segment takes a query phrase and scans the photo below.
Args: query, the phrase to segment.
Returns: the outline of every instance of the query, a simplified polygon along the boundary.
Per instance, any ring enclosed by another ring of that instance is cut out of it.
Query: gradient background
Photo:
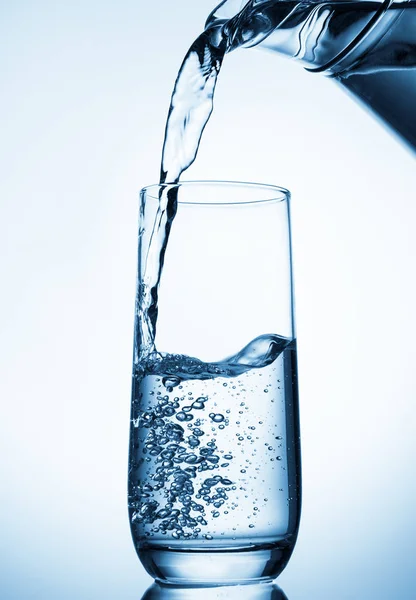
[[[134,553],[127,520],[126,489],[130,380],[135,284],[138,189],[157,180],[163,131],[172,85],[185,52],[214,5],[213,1],[73,0],[0,0],[0,246],[1,283],[0,474],[0,597],[4,600],[138,600],[150,582]],[[410,600],[416,597],[415,546],[415,332],[416,171],[414,157],[331,81],[263,51],[247,50],[228,56],[219,82],[215,112],[204,137],[199,157],[186,178],[222,178],[277,183],[292,190],[303,453],[304,501],[300,537],[290,565],[278,581],[290,600]]]

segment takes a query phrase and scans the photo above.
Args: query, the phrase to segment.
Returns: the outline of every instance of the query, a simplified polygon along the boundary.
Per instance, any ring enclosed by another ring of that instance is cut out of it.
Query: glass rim
[[[153,184],[146,186],[141,189],[140,194],[155,200],[159,200],[159,191],[183,187],[188,188],[194,186],[200,186],[205,187],[212,186],[231,187],[236,188],[240,187],[267,191],[266,197],[261,197],[247,200],[233,201],[208,201],[188,200],[178,199],[178,205],[220,206],[245,205],[262,204],[272,202],[278,202],[289,201],[291,195],[289,190],[283,187],[272,184],[268,184],[251,182],[222,180],[190,180],[188,181],[180,181],[176,183],[169,183]]]

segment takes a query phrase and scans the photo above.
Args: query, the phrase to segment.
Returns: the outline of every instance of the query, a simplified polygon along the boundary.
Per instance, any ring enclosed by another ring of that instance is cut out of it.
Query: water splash
[[[190,380],[194,379],[205,380],[221,377],[229,378],[238,376],[254,368],[261,368],[270,364],[280,355],[291,342],[291,339],[273,334],[264,334],[254,339],[236,354],[221,361],[208,363],[202,361],[196,358],[183,355],[154,352],[137,364],[136,371],[136,376],[141,377],[143,373],[154,374],[163,374],[163,382],[166,387],[175,387],[183,380]]]

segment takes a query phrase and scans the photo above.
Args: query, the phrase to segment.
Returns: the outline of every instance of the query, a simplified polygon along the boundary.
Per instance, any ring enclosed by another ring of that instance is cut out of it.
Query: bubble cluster
[[[260,484],[273,498],[273,487],[265,487],[265,482],[274,481],[273,468],[282,458],[280,429],[276,431],[276,424],[267,422],[276,387],[269,384],[266,379],[273,381],[274,366],[270,365],[270,371],[261,372],[260,366],[253,370],[247,370],[247,362],[229,363],[225,366],[219,363],[207,364],[192,358],[175,355],[151,357],[148,363],[139,365],[135,373],[132,418],[129,482],[129,504],[131,524],[136,538],[161,543],[164,538],[174,540],[218,540],[241,527],[248,532],[265,520],[262,513],[268,500],[260,503],[254,494]],[[233,381],[224,386],[224,372],[227,377],[234,376]],[[268,390],[268,398],[259,402],[264,390]],[[241,377],[242,365],[246,371]]]
[[[152,462],[152,466],[148,469],[146,482],[137,484],[133,490],[134,501],[129,504],[134,510],[131,517],[132,524],[151,525],[148,535],[159,533],[164,535],[170,533],[174,539],[187,539],[200,537],[201,526],[207,526],[206,511],[212,505],[211,516],[217,519],[220,515],[219,510],[228,499],[228,494],[233,484],[231,480],[220,475],[205,478],[200,485],[196,486],[195,481],[198,474],[218,468],[226,468],[233,457],[230,453],[223,456],[229,461],[222,464],[216,443],[212,440],[202,444],[202,440],[207,433],[200,427],[202,419],[197,419],[188,436],[183,424],[194,420],[193,411],[204,411],[209,398],[201,395],[188,406],[180,407],[179,398],[170,399],[168,395],[163,396],[159,391],[156,405],[141,413],[135,424],[141,430],[146,431],[141,452],[142,456],[141,462]],[[168,391],[179,385],[180,378],[164,377],[161,381]],[[215,423],[222,423],[225,419],[223,415],[212,413],[208,417]],[[213,539],[209,534],[203,534],[205,539]]]

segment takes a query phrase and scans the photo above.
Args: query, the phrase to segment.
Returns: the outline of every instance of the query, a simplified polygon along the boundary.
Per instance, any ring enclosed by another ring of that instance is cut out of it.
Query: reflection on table
[[[270,583],[264,583],[245,585],[226,586],[214,587],[184,587],[173,585],[166,585],[155,583],[145,592],[141,600],[289,600],[284,593],[276,584]]]

